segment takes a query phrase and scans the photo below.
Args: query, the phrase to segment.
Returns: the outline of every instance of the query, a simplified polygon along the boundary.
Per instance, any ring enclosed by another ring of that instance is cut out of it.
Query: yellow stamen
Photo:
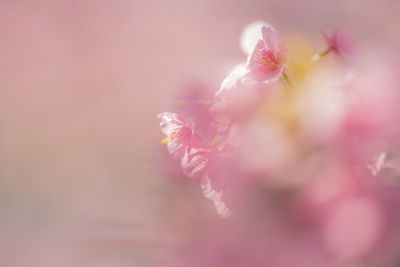
[[[212,140],[210,145],[213,146],[214,146],[219,143],[219,142],[223,140],[223,137],[222,136],[217,134],[213,139],[214,140]]]
[[[165,138],[161,140],[162,145],[163,144],[167,144],[170,138],[171,137],[167,136]]]
[[[213,139],[210,144],[211,146],[215,146],[218,150],[221,150],[228,142],[229,141],[222,136],[218,134],[213,138]]]

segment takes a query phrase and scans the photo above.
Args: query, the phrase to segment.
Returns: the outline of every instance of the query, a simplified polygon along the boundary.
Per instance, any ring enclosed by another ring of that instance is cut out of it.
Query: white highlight
[[[257,44],[258,40],[262,39],[261,27],[266,26],[271,26],[267,23],[262,21],[256,21],[254,22],[249,24],[245,27],[241,33],[240,40],[240,45],[241,49],[246,55],[250,54],[255,45]]]
[[[219,192],[215,191],[211,184],[211,181],[207,174],[201,178],[201,188],[203,192],[204,197],[212,201],[213,201],[215,207],[217,212],[220,216],[225,218],[230,216],[231,212],[222,199],[222,192]]]

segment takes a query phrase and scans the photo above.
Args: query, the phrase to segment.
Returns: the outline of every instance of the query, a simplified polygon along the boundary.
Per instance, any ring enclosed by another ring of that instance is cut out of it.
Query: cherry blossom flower
[[[355,56],[360,52],[360,48],[358,44],[357,44],[349,33],[343,30],[336,30],[332,35],[331,37],[327,36],[324,32],[323,35],[324,37],[329,46],[327,51],[333,50],[336,53],[341,55],[350,56]]]
[[[203,148],[199,137],[195,134],[194,123],[190,121],[188,122],[176,114],[169,112],[165,112],[158,115],[159,119],[161,120],[160,125],[162,131],[167,137],[162,141],[168,144],[167,145],[169,153],[173,155],[175,159],[181,159],[181,167],[183,172],[187,177],[192,178],[199,177],[204,174],[205,167],[208,159],[207,160],[206,154],[210,152],[207,148]]]
[[[167,137],[168,151],[172,154],[181,156],[181,167],[184,175],[190,178],[201,178],[201,182],[200,186],[203,192],[204,197],[212,201],[216,209],[218,215],[222,217],[228,217],[231,213],[231,212],[222,199],[223,195],[222,191],[218,192],[212,187],[210,178],[207,173],[208,155],[213,151],[206,148],[202,148],[198,146],[199,142],[193,142],[193,140],[197,139],[194,132],[194,124],[186,122],[175,113],[166,112],[158,115],[161,120],[160,126],[162,131]]]
[[[264,26],[262,29],[262,33],[263,39],[258,41],[251,54],[249,55],[247,64],[250,72],[250,76],[254,79],[261,82],[265,81],[272,80],[278,77],[285,71],[286,63],[286,56],[287,50],[284,42],[282,38],[272,27],[268,26]]]
[[[194,139],[197,139],[194,133],[194,126],[193,122],[188,122],[176,114],[170,112],[166,112],[158,114],[158,118],[161,120],[160,125],[161,130],[166,136],[162,143],[167,143],[168,150],[175,158],[183,156],[185,149],[181,149],[189,145],[193,145]]]
[[[383,262],[397,264],[398,260],[400,214],[397,208],[400,204],[399,183],[399,161],[400,135],[398,66],[391,54],[386,58],[378,49],[375,56],[372,50],[356,64],[339,64],[330,60],[316,65],[324,56],[331,52],[336,56],[353,56],[360,50],[348,32],[337,30],[329,37],[324,35],[328,45],[325,51],[298,63],[298,72],[290,63],[287,67],[292,79],[286,75],[286,45],[274,28],[258,23],[251,26],[251,33],[242,35],[246,54],[253,45],[246,64],[239,64],[225,77],[215,95],[202,87],[185,93],[191,95],[183,99],[185,110],[177,111],[182,117],[170,112],[159,114],[161,129],[167,137],[168,151],[174,156],[176,165],[186,177],[197,179],[204,197],[212,202],[220,219],[212,213],[202,213],[200,220],[191,219],[185,224],[192,235],[185,235],[182,256],[172,266],[316,266],[320,267],[347,266],[369,266]],[[287,84],[275,83],[278,78],[284,78]],[[354,229],[354,221],[364,223]],[[290,46],[294,54],[302,53]],[[282,90],[288,84],[293,90]],[[196,233],[196,222],[201,229]]]

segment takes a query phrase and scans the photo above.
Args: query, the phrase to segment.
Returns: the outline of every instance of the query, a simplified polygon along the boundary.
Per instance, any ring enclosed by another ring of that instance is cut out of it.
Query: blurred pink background
[[[171,209],[168,180],[158,168],[161,135],[156,114],[167,107],[185,82],[195,79],[218,84],[233,65],[244,58],[239,48],[239,35],[245,25],[255,20],[267,21],[284,33],[303,32],[318,42],[320,30],[346,29],[362,44],[400,47],[400,38],[398,34],[400,2],[396,0],[379,1],[353,0],[326,1],[252,0],[230,1],[224,0],[176,1],[95,0],[34,1],[2,0],[0,4],[0,236],[0,266],[155,266],[167,243],[161,235],[163,224]]]

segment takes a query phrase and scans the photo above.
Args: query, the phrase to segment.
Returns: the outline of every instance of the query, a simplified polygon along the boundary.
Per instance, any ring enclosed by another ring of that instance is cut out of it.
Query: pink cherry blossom
[[[194,138],[194,124],[191,122],[187,122],[181,117],[174,113],[169,112],[166,112],[158,114],[158,118],[161,120],[160,125],[161,130],[167,137],[167,145],[169,153],[175,157],[183,156],[184,152],[184,147],[191,144]]]
[[[329,37],[325,34],[323,32],[323,35],[329,46],[328,50],[329,49],[332,49],[333,51],[342,55],[350,56],[354,56],[358,54],[360,50],[360,48],[358,44],[357,44],[349,33],[343,30],[337,30],[331,35],[333,36]]]
[[[201,178],[200,186],[203,192],[204,197],[212,201],[219,216],[224,217],[228,217],[231,213],[229,209],[223,201],[223,192],[221,191],[217,192],[211,184],[211,180],[208,175],[207,171],[209,156],[214,151],[210,149],[201,147],[199,140],[194,131],[194,123],[187,122],[176,114],[170,112],[166,112],[158,115],[158,116],[161,121],[160,126],[162,131],[168,138],[168,147],[169,153],[173,154],[176,158],[181,158],[181,168],[184,175],[190,178]]]
[[[250,76],[254,79],[258,81],[265,81],[273,79],[278,77],[284,72],[286,64],[286,56],[287,50],[284,42],[280,35],[270,26],[263,26],[262,29],[262,33],[263,39],[258,41],[258,42],[249,56],[248,61],[248,67],[250,72]]]
[[[312,57],[307,45],[293,50],[293,54],[302,53],[307,57],[288,67],[288,74],[292,74],[294,85],[291,91],[280,90],[286,85],[274,81],[284,77],[289,85],[291,79],[286,74],[286,48],[283,40],[273,28],[265,25],[259,28],[253,50],[249,56],[247,64],[239,64],[225,77],[216,93],[212,93],[202,86],[186,90],[181,102],[185,103],[178,112],[182,117],[170,112],[159,114],[161,129],[167,137],[169,151],[175,158],[174,165],[186,177],[197,179],[203,196],[208,200],[205,204],[217,211],[200,213],[199,221],[186,213],[181,217],[188,219],[186,224],[179,218],[179,228],[187,228],[189,235],[183,232],[184,240],[178,250],[179,256],[171,266],[238,266],[305,266],[309,267],[366,266],[378,265],[382,262],[394,267],[398,260],[400,214],[397,210],[400,204],[399,183],[400,135],[398,63],[391,52],[387,58],[378,48],[376,55],[371,50],[353,64],[339,64],[330,60],[315,64],[331,51],[336,56],[350,56],[358,53],[358,46],[346,31],[337,31],[326,37],[328,45],[324,52]],[[185,196],[197,192],[183,188]],[[200,230],[196,233],[196,223]]]
[[[206,154],[212,152],[208,149],[203,147],[200,139],[195,132],[193,122],[187,122],[175,113],[165,112],[158,115],[159,119],[161,119],[160,126],[163,133],[167,136],[168,140],[167,144],[169,153],[173,155],[175,159],[180,159],[183,173],[190,178],[198,178],[205,174],[206,167],[208,159]]]

